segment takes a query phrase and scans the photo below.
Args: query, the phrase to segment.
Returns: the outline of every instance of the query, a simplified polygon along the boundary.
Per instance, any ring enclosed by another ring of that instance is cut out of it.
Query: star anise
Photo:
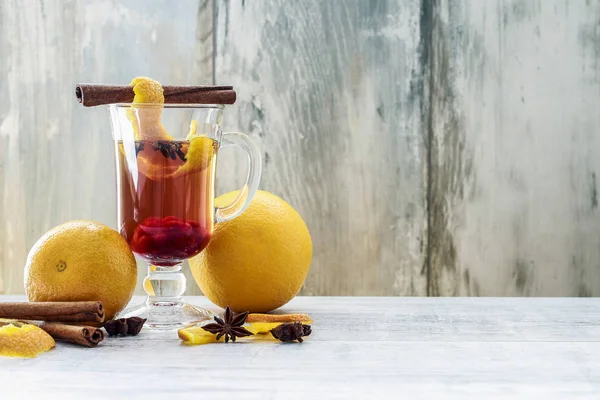
[[[237,337],[250,336],[254,334],[242,327],[245,322],[249,312],[245,312],[235,315],[227,305],[223,318],[219,318],[218,316],[214,316],[215,323],[208,324],[202,327],[204,330],[217,335],[217,340],[224,336],[226,344],[230,340],[235,343]]]
[[[148,319],[137,317],[131,317],[127,319],[127,335],[134,336],[138,335],[142,329],[144,324],[147,320]]]
[[[138,317],[131,317],[129,318],[122,318],[120,319],[107,321],[104,325],[104,327],[109,335],[110,336],[123,336],[127,335],[134,336],[139,334],[146,320],[142,318]]]
[[[107,321],[104,325],[104,327],[109,335],[109,336],[113,336],[126,335],[128,328],[127,319],[123,318],[120,319]]]
[[[292,323],[285,323],[278,326],[270,331],[273,336],[281,341],[286,342],[292,342],[294,341],[303,342],[302,337],[310,335],[312,331],[310,325],[305,325],[299,322]]]

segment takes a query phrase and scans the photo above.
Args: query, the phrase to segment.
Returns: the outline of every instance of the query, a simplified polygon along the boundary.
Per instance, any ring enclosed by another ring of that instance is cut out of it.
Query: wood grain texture
[[[313,332],[303,344],[283,344],[267,341],[249,343],[217,344],[190,347],[181,345],[175,332],[155,333],[145,330],[137,337],[107,338],[96,348],[90,349],[59,343],[55,349],[32,360],[0,358],[0,383],[4,393],[18,400],[38,397],[56,399],[96,398],[129,399],[133,395],[146,399],[157,399],[201,396],[212,399],[310,399],[399,398],[450,399],[595,399],[600,387],[600,299],[450,298],[375,298],[297,297],[280,312],[307,312],[313,317]],[[203,297],[189,299],[194,305],[211,306]],[[0,301],[18,301],[17,297],[0,297]]]
[[[419,43],[419,4],[415,1],[277,1],[263,2],[217,1],[217,49],[215,66],[216,82],[235,85],[239,102],[226,112],[225,125],[248,133],[262,144],[265,162],[261,187],[287,199],[304,217],[311,232],[314,248],[313,264],[302,294],[353,295],[425,295],[426,278],[422,273],[425,230],[424,145],[420,123],[419,59],[415,57]],[[224,153],[219,164],[220,191],[230,190],[239,187],[243,166]]]
[[[432,39],[430,49],[431,84],[430,103],[431,166],[430,171],[430,272],[429,293],[435,295],[596,296],[600,294],[600,236],[596,175],[600,168],[600,139],[597,134],[600,126],[600,3],[592,1],[476,1],[435,1],[427,19]]]
[[[196,50],[211,29],[205,21],[212,21],[212,2],[188,1],[169,3],[137,0],[125,2],[99,1],[7,1],[0,2],[0,169],[0,278],[3,284],[0,290],[9,293],[23,293],[23,268],[28,250],[43,233],[55,225],[74,219],[91,219],[116,227],[116,201],[114,159],[108,114],[104,108],[84,109],[75,100],[73,89],[76,82],[106,82],[126,84],[135,76],[147,75],[172,84],[210,83],[212,79],[212,60],[207,60]],[[195,32],[200,20],[203,28]]]

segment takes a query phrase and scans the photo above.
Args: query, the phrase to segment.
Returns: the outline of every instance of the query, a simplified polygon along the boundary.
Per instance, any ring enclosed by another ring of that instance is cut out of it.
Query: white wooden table
[[[383,398],[406,399],[471,399],[512,398],[535,399],[600,398],[600,299],[445,298],[348,298],[298,297],[283,309],[289,312],[307,312],[314,318],[313,333],[303,344],[286,344],[275,342],[261,342],[182,346],[175,332],[153,333],[145,330],[135,338],[107,338],[98,348],[88,349],[60,343],[55,350],[33,359],[0,358],[0,399],[82,398],[123,399],[262,399],[376,399]],[[201,297],[190,298],[193,303],[217,310]],[[0,296],[0,301],[24,300],[20,297]]]

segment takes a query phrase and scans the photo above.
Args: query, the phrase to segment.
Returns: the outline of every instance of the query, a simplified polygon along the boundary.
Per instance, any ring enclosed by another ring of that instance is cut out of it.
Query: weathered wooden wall
[[[206,34],[204,20],[212,21],[212,6],[207,11],[199,7],[199,1],[168,2],[138,0],[122,2],[102,1],[66,1],[0,0],[0,293],[23,293],[23,266],[29,249],[42,234],[53,226],[72,219],[92,219],[116,227],[116,190],[113,154],[107,109],[85,109],[74,101],[73,88],[76,82],[113,82],[128,83],[135,75],[150,75],[161,81],[181,83],[212,80],[212,57],[209,57],[208,70],[200,65],[206,58]]]
[[[436,295],[514,295],[537,296],[551,295],[582,296],[600,295],[600,217],[597,194],[597,174],[600,170],[600,2],[579,0],[518,0],[492,1],[446,0],[435,2],[425,17],[432,37],[429,48],[431,93],[430,102],[430,210],[430,270],[429,293]]]
[[[60,2],[1,0],[0,15],[0,293],[22,293],[22,268],[28,249],[43,232],[62,221],[78,218],[95,219],[114,227],[116,214],[113,158],[106,110],[81,108],[73,99],[72,87],[76,81],[127,82],[135,75],[149,75],[165,83],[232,83],[238,91],[239,102],[226,110],[225,127],[245,131],[262,144],[265,161],[262,188],[284,196],[305,218],[315,241],[314,262],[303,294],[342,295],[470,295],[587,296],[600,294],[600,235],[596,171],[600,170],[600,2],[581,0],[313,0],[291,1],[213,0],[112,2],[105,0]],[[219,164],[219,192],[237,188],[244,170],[235,151],[222,152]],[[192,282],[189,293],[199,293]]]
[[[416,56],[419,43],[419,2],[393,1],[281,1],[217,2],[217,49],[215,68],[217,82],[230,82],[239,90],[240,98],[228,117],[230,125],[249,132],[263,144],[266,161],[262,188],[284,196],[306,219],[314,241],[314,261],[304,294],[356,295],[421,295],[426,293],[426,277],[421,273],[423,262],[422,244],[425,230],[425,150],[419,113],[421,98],[414,91],[419,60]]]

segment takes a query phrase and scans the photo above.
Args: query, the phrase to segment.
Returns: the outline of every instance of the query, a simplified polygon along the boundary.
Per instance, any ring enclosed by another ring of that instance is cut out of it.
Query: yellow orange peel
[[[205,135],[198,135],[197,121],[191,120],[190,129],[186,139],[189,143],[181,149],[185,154],[186,161],[177,160],[166,160],[160,152],[150,148],[140,151],[137,157],[138,170],[149,178],[155,180],[172,178],[203,170],[209,165],[213,158],[216,148],[216,142]],[[127,112],[128,117],[131,122],[135,140],[154,141],[173,141],[174,139],[167,131],[163,125],[161,119],[164,101],[164,91],[160,83],[147,77],[135,77],[130,84],[134,92],[134,99],[130,108]]]
[[[173,140],[173,137],[168,134],[161,121],[162,111],[162,104],[164,104],[164,91],[160,83],[147,77],[137,77],[132,80],[130,84],[133,88],[134,94],[134,99],[131,106],[131,109],[127,110],[128,116],[132,124],[135,140]]]
[[[55,341],[50,335],[40,328],[34,325],[16,321],[0,319],[0,356],[29,358],[34,357],[55,347]]]
[[[161,84],[157,81],[147,77],[136,77],[128,85],[133,87],[134,95],[133,103],[145,103],[164,104],[164,91]]]
[[[178,335],[185,345],[197,345],[213,343],[217,343],[216,335],[209,332],[205,330],[199,326],[193,326],[193,327],[178,329]],[[219,338],[219,342],[224,342],[224,337]]]

